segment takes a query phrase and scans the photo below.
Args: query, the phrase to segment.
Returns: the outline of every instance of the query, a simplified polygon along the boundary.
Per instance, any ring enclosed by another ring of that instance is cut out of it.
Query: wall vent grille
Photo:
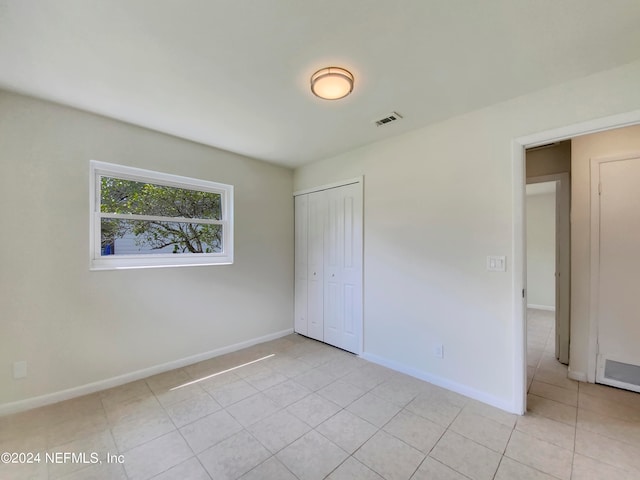
[[[385,125],[403,118],[400,114],[396,112],[392,112],[392,113],[385,117],[374,121],[377,127]]]
[[[607,359],[605,365],[604,378],[640,387],[640,366],[619,362]]]

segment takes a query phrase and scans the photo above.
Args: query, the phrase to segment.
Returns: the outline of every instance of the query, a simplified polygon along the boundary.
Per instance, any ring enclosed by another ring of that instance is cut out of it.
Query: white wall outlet
[[[495,256],[491,255],[487,257],[487,271],[506,272],[506,256]]]
[[[435,346],[433,351],[434,357],[439,358],[443,358],[444,354],[444,348],[442,344],[440,344]]]
[[[27,375],[27,362],[25,361],[18,361],[13,363],[13,377],[14,379],[18,379],[25,378]]]

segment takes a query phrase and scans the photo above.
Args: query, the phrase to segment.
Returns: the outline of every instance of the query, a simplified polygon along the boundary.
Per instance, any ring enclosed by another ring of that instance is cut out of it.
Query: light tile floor
[[[295,335],[91,395],[0,419],[0,452],[41,452],[41,463],[25,465],[0,464],[0,479],[146,479],[213,480],[378,479],[479,479],[640,479],[640,394],[568,380],[566,368],[553,358],[553,316],[547,312],[530,311],[528,324],[529,346],[529,412],[519,417],[371,363],[332,347]],[[45,452],[51,455],[77,454],[97,452],[102,464],[45,463]],[[267,356],[271,357],[238,368],[230,369]],[[113,459],[122,454],[122,465]]]

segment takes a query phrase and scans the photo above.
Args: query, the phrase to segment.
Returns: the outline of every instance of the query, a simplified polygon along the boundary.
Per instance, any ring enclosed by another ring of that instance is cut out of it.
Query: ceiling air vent
[[[398,120],[403,118],[400,114],[396,112],[392,112],[392,113],[385,117],[374,121],[377,127],[378,126],[382,126]]]

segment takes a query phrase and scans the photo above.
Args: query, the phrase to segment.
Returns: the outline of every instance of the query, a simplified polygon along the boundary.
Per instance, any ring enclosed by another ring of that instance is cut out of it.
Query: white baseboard
[[[175,369],[180,368],[261,343],[277,339],[293,333],[293,328],[248,340],[199,354],[158,365],[114,377],[59,391],[10,403],[0,404],[0,416],[11,414],[51,404],[125,384],[130,382]]]
[[[572,371],[570,368],[568,371],[568,378],[578,381],[583,382],[588,382],[587,376],[586,373],[582,372]]]
[[[511,403],[500,398],[496,397],[462,384],[434,375],[416,369],[382,357],[377,355],[365,352],[360,356],[364,359],[408,375],[471,398],[490,405],[510,413],[517,413]]]
[[[540,310],[551,311],[556,311],[555,306],[550,306],[534,304],[527,304],[527,308]]]

